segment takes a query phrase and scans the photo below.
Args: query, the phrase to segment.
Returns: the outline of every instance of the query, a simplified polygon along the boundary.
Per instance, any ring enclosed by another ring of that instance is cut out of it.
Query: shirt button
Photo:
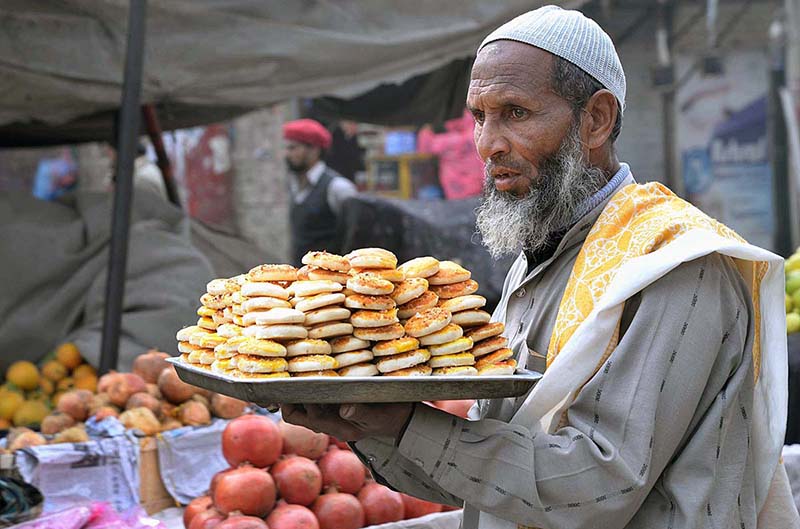
[[[526,295],[526,291],[524,287],[520,287],[515,293],[516,297],[521,298],[525,296]]]
[[[376,462],[376,458],[373,456],[371,455],[367,457],[367,459],[370,463],[374,463]]]

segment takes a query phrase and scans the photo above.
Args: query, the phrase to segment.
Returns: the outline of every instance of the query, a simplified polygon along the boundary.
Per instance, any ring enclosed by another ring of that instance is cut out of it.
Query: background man
[[[290,211],[290,222],[292,234],[292,258],[298,266],[303,255],[311,250],[326,250],[338,253],[337,222],[344,201],[357,193],[355,185],[328,167],[322,160],[323,152],[331,146],[331,134],[319,122],[309,119],[302,119],[286,123],[282,129],[285,142],[285,156],[288,169],[292,173],[289,180],[292,203]]]

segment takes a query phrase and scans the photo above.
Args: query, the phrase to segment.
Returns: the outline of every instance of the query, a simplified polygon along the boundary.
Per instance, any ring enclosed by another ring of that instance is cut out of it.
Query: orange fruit
[[[24,390],[31,390],[38,387],[39,379],[39,372],[36,366],[32,363],[28,361],[18,361],[11,364],[6,372],[6,379],[13,384]]]
[[[98,379],[95,375],[88,374],[75,379],[74,388],[77,389],[83,389],[88,390],[92,392],[96,392]]]
[[[55,390],[55,386],[54,382],[46,378],[41,378],[39,382],[39,389],[43,394],[48,395],[52,395]]]
[[[9,391],[0,393],[0,418],[7,420],[12,419],[17,410],[21,407],[24,401],[24,397],[20,393]]]
[[[74,388],[75,380],[71,377],[67,377],[57,382],[56,389],[60,391],[63,390],[69,390]]]
[[[83,361],[80,352],[74,343],[68,342],[58,346],[55,353],[56,358],[59,362],[70,370],[77,368]]]
[[[50,410],[43,402],[33,400],[29,401],[25,401],[15,412],[13,418],[13,422],[15,426],[30,426],[39,425],[44,418],[49,414]]]
[[[43,364],[41,372],[43,376],[47,379],[53,382],[57,382],[67,376],[68,372],[67,368],[62,364],[54,359]]]
[[[81,364],[73,370],[72,374],[73,378],[78,379],[84,376],[91,375],[96,377],[97,374],[95,369],[92,365],[88,364]]]

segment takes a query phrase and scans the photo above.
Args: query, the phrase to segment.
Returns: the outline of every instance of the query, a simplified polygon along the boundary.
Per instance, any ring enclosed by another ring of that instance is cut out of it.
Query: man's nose
[[[481,159],[486,160],[501,154],[507,154],[510,150],[510,145],[502,129],[495,120],[487,118],[479,130],[476,130],[476,147]]]

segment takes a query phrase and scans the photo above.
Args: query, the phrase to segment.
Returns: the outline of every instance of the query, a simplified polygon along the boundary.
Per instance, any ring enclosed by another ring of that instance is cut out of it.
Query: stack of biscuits
[[[508,343],[507,339],[501,335],[504,331],[504,324],[500,322],[493,322],[469,329],[465,334],[475,343],[470,351],[477,360],[475,366],[479,375],[509,375],[515,372],[517,365],[513,357],[513,351],[507,347]]]
[[[207,284],[207,293],[223,296],[226,303],[226,307],[211,317],[217,325],[216,332],[221,338],[225,338],[225,342],[218,344],[215,348],[215,359],[211,367],[212,371],[222,374],[229,374],[233,373],[232,359],[237,354],[236,350],[231,348],[228,342],[241,340],[243,326],[235,323],[232,308],[235,304],[240,303],[241,294],[240,290],[245,278],[244,274],[235,277],[226,279],[215,279]]]
[[[182,329],[177,333],[176,337],[178,341],[178,349],[181,353],[181,360],[189,364],[205,369],[210,369],[215,359],[214,349],[219,343],[223,343],[227,340],[218,335],[213,331],[194,325]]]
[[[420,347],[420,339],[440,331],[449,325],[451,317],[450,313],[437,307],[433,307],[421,311],[409,318],[404,325],[404,329],[406,336],[393,340],[376,344],[373,348],[373,352],[378,359],[375,365],[383,375],[394,376],[426,376],[431,374],[433,368],[426,364],[431,357],[431,353],[428,349]]]
[[[403,324],[418,312],[437,306],[439,298],[430,288],[429,278],[439,272],[440,262],[432,256],[411,259],[397,268],[403,273],[406,281],[423,279],[426,289],[418,295],[414,295],[417,291],[407,288],[403,289],[394,297],[398,305],[398,317]]]

